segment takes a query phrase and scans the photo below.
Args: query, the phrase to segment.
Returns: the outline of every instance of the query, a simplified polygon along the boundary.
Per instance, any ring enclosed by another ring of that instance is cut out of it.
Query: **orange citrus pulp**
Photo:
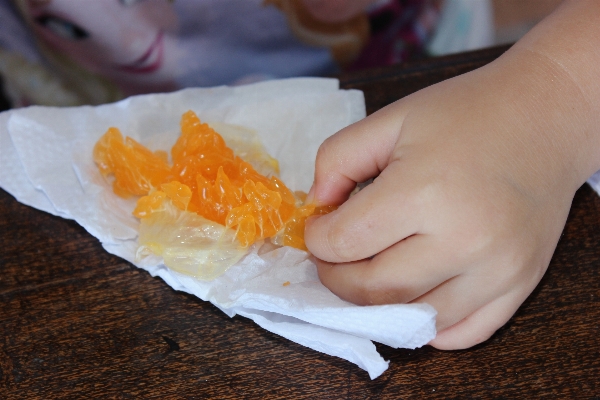
[[[233,150],[227,146],[223,138],[208,125],[200,121],[194,112],[188,111],[181,118],[181,135],[171,150],[172,165],[169,165],[167,153],[163,151],[153,152],[129,137],[124,139],[117,128],[109,128],[96,144],[93,153],[94,160],[104,176],[114,175],[113,191],[121,197],[140,196],[133,214],[140,219],[147,218],[156,212],[164,210],[166,201],[184,212],[192,212],[235,231],[235,237],[241,247],[247,247],[259,240],[270,237],[276,244],[290,246],[305,250],[304,237],[305,220],[309,215],[328,213],[332,208],[316,208],[314,204],[303,205],[299,197],[290,191],[276,176],[266,177],[255,170],[252,165],[234,154]]]

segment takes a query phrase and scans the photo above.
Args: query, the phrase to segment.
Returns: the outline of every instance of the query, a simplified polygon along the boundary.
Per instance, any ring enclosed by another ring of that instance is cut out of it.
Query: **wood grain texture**
[[[76,223],[40,212],[15,201],[10,195],[0,189],[0,333],[0,399],[79,399],[83,398],[134,399],[274,399],[521,398],[600,398],[600,198],[586,185],[578,191],[565,229],[545,278],[512,319],[487,342],[466,351],[443,352],[427,347],[415,350],[396,350],[379,344],[377,348],[390,363],[390,369],[373,382],[366,373],[347,361],[315,352],[266,331],[245,318],[230,318],[208,303],[173,290],[162,281],[105,252],[98,241]],[[344,86],[363,89],[371,112],[417,89],[490,61],[503,49],[462,55],[342,77]]]

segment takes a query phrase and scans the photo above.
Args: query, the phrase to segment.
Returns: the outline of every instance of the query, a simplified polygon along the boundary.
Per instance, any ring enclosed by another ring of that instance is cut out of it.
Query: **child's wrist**
[[[558,10],[531,31],[508,52],[507,56],[528,60],[524,67],[538,73],[537,82],[540,92],[529,94],[534,108],[545,109],[547,121],[554,121],[555,130],[550,138],[556,141],[558,145],[565,147],[565,153],[571,152],[563,161],[577,172],[577,178],[581,184],[600,168],[600,72],[597,67],[600,63],[600,48],[599,44],[600,30],[600,3],[595,0],[564,1]]]
[[[558,185],[573,192],[594,172],[600,158],[596,149],[600,149],[600,131],[593,135],[589,131],[589,111],[585,100],[576,87],[557,66],[528,49],[515,48],[479,72],[474,77],[474,86],[482,87],[476,93],[479,102],[491,110],[480,115],[493,121],[499,145],[507,149],[501,152],[506,158],[498,160],[507,174],[521,180],[518,184],[539,191],[553,190]],[[494,96],[493,100],[486,101],[483,97]]]

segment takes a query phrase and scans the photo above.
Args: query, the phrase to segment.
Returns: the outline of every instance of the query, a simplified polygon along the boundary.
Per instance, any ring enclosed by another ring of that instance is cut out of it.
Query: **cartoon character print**
[[[410,43],[409,49],[418,48],[424,35],[415,36],[411,21],[422,13],[422,5],[436,0],[92,0],[82,2],[71,0],[12,0],[33,35],[44,63],[33,66],[9,54],[13,61],[11,87],[22,105],[33,103],[51,105],[54,97],[57,105],[96,104],[113,101],[135,94],[170,91],[185,87],[248,83],[258,80],[296,76],[330,75],[345,69],[395,62],[408,55],[410,51],[399,51],[399,44]],[[20,75],[37,73],[36,87],[26,87],[32,80]],[[19,96],[18,81],[24,85]],[[380,22],[388,18],[383,27]]]
[[[113,83],[126,95],[155,91],[167,91],[176,89],[173,77],[173,52],[177,27],[177,17],[170,2],[163,0],[97,0],[75,5],[72,0],[28,0],[21,4],[35,35],[44,48],[54,55],[67,55],[72,62],[92,73],[102,77]]]

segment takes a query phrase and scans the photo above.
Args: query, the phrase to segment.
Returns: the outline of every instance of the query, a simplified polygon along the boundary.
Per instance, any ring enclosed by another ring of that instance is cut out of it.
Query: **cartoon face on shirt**
[[[169,0],[88,0],[84,1],[62,0],[28,0],[26,9],[33,24],[36,36],[41,40],[53,51],[66,56],[76,63],[87,69],[112,81],[127,94],[143,93],[153,91],[166,91],[175,89],[173,78],[175,64],[172,56],[174,49],[174,41],[173,34],[177,27],[177,17]]]

